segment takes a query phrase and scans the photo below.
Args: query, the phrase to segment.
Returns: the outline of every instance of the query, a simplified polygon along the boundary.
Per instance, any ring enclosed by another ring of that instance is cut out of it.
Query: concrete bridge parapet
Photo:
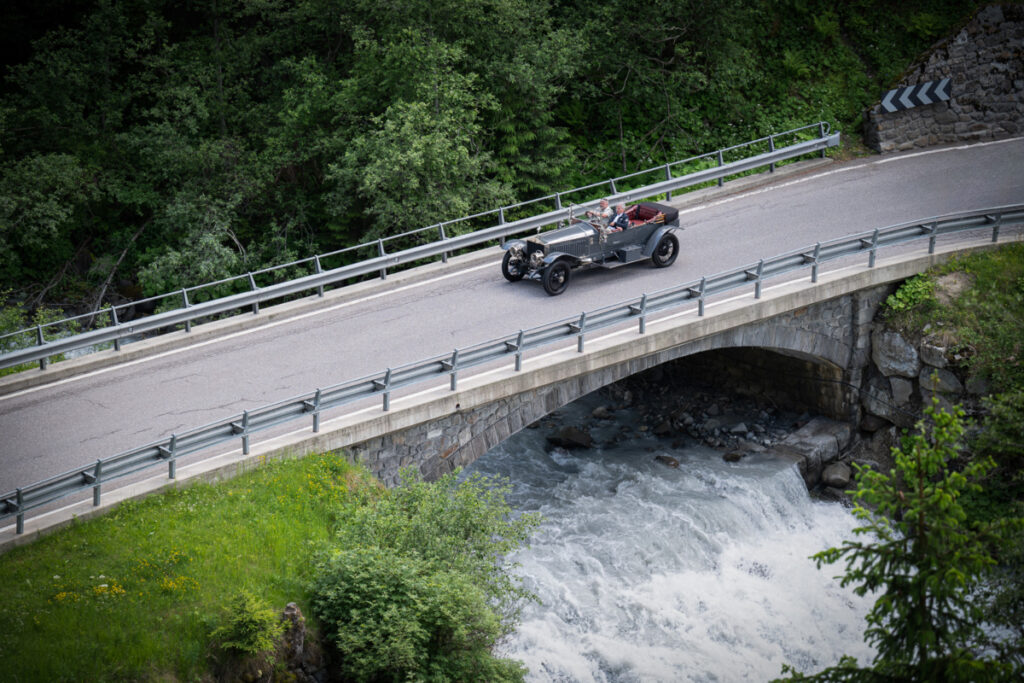
[[[388,486],[397,482],[401,468],[416,466],[425,478],[433,479],[468,464],[532,422],[597,389],[666,362],[712,350],[735,348],[757,348],[773,351],[803,363],[797,376],[806,379],[789,388],[804,402],[834,419],[854,424],[860,419],[858,393],[865,366],[870,358],[870,325],[879,304],[894,288],[887,282],[819,301],[804,301],[805,295],[779,293],[778,298],[752,304],[766,314],[743,323],[728,315],[711,313],[704,319],[693,320],[689,314],[674,323],[661,323],[666,329],[640,337],[635,330],[613,335],[619,341],[604,340],[601,348],[581,355],[568,352],[564,361],[519,376],[525,387],[483,402],[456,401],[453,410],[440,416],[348,445],[351,452]],[[772,380],[786,385],[792,365]],[[822,381],[806,382],[809,374]],[[497,384],[507,387],[507,381],[496,380]]]

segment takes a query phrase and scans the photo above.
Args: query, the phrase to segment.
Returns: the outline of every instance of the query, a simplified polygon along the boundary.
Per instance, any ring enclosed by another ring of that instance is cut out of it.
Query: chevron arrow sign
[[[932,81],[891,90],[884,95],[881,104],[883,111],[889,113],[914,107],[920,105],[926,105],[941,100],[945,101],[950,99],[949,89],[950,79],[945,78],[939,81]]]

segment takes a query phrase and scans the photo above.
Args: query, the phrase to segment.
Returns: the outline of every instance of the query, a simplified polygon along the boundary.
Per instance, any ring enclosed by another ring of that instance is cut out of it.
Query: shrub
[[[529,596],[508,571],[507,555],[524,544],[537,519],[529,514],[514,518],[504,498],[507,489],[477,475],[460,483],[454,474],[428,485],[406,472],[399,487],[385,493],[373,503],[345,507],[335,548],[320,553],[311,587],[313,609],[323,625],[326,637],[337,646],[341,661],[339,673],[354,680],[479,680],[498,681],[521,680],[525,672],[518,662],[493,657],[491,651],[498,639],[512,631],[521,601]]]
[[[919,274],[907,280],[898,288],[896,292],[887,298],[885,304],[888,309],[893,312],[906,311],[917,307],[927,302],[934,301],[933,295],[935,284],[928,274]]]
[[[273,650],[284,628],[278,614],[261,600],[247,592],[242,591],[235,596],[227,609],[222,625],[214,629],[211,635],[219,649],[233,654],[254,655]]]

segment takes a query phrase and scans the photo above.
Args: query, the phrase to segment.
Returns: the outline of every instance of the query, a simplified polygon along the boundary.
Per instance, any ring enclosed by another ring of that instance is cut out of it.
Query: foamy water
[[[841,505],[811,500],[794,467],[767,457],[748,457],[738,463],[725,463],[718,452],[698,446],[679,450],[648,436],[614,447],[550,452],[544,438],[549,431],[543,428],[523,431],[476,462],[468,471],[507,476],[514,488],[509,502],[520,511],[539,511],[546,519],[529,547],[515,556],[526,585],[543,603],[526,607],[518,632],[504,644],[500,654],[524,661],[534,681],[762,681],[778,677],[785,662],[809,673],[836,663],[843,653],[867,661],[873,653],[862,641],[864,617],[874,600],[857,596],[837,584],[842,565],[817,568],[809,555],[850,538],[856,521]],[[563,410],[568,424],[581,424],[600,399],[590,396]],[[592,432],[598,442],[606,442],[636,416],[621,413]],[[661,452],[680,460],[676,470],[653,460]]]

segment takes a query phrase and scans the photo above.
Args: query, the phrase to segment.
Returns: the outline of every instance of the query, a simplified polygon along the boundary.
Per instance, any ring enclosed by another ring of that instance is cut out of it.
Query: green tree
[[[866,640],[878,649],[871,667],[860,668],[847,657],[840,665],[811,676],[795,674],[793,680],[840,681],[948,681],[1015,680],[1021,667],[982,653],[989,641],[984,630],[986,607],[977,592],[997,563],[993,550],[1008,541],[1024,520],[1016,519],[992,523],[969,521],[960,498],[966,493],[980,490],[978,482],[994,465],[987,457],[964,463],[957,458],[963,435],[963,411],[957,408],[951,413],[937,409],[937,399],[917,426],[918,433],[906,438],[902,448],[893,448],[894,468],[887,474],[860,467],[854,514],[866,523],[854,531],[867,540],[845,542],[841,548],[831,548],[813,556],[819,567],[845,559],[846,569],[841,585],[855,585],[855,593],[878,595],[867,617]]]
[[[521,680],[524,673],[520,663],[495,657],[490,653],[498,639],[510,632],[517,619],[520,604],[528,595],[509,571],[508,554],[523,545],[538,519],[530,515],[514,517],[504,498],[507,489],[477,475],[461,482],[451,474],[430,485],[417,480],[407,471],[399,488],[386,492],[374,505],[354,505],[344,508],[335,547],[320,554],[311,590],[313,608],[341,655],[341,674],[357,681],[435,680],[440,681],[486,680],[491,681]]]

